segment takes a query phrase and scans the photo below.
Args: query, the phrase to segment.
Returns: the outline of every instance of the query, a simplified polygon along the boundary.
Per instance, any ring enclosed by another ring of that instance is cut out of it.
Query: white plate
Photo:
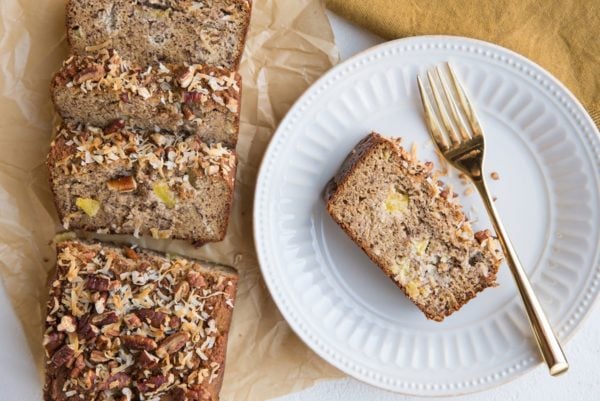
[[[418,73],[439,62],[452,61],[471,95],[485,130],[488,169],[499,173],[500,181],[489,180],[492,193],[498,197],[496,204],[535,289],[560,338],[566,342],[588,312],[598,293],[600,280],[599,255],[599,175],[600,143],[596,127],[572,94],[545,70],[519,55],[495,45],[459,37],[428,36],[403,39],[377,46],[332,69],[307,91],[288,113],[272,140],[260,170],[254,208],[254,235],[263,275],[277,305],[295,332],[319,355],[351,376],[385,389],[418,395],[451,395],[487,389],[521,375],[541,362],[522,305],[507,267],[503,264],[499,277],[499,287],[487,290],[442,323],[428,321],[383,274],[326,215],[321,191],[353,146],[373,129],[388,136],[403,136],[405,146],[417,142],[421,159],[436,160],[423,120],[415,79]],[[479,229],[490,226],[479,197],[462,195],[461,201]],[[460,193],[464,189],[453,171],[449,180]]]

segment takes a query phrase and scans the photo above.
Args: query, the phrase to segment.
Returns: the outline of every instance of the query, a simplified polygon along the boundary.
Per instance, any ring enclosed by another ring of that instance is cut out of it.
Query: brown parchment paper
[[[319,379],[339,377],[341,373],[317,357],[292,332],[275,307],[261,278],[252,238],[252,205],[255,182],[262,155],[278,123],[301,93],[337,61],[337,52],[322,2],[318,0],[255,0],[251,26],[241,68],[243,79],[242,121],[238,149],[240,161],[232,220],[225,241],[197,249],[181,241],[137,240],[139,244],[155,249],[208,259],[235,266],[241,277],[229,344],[225,381],[221,394],[222,400],[264,400],[307,387]],[[44,163],[53,125],[53,112],[48,89],[51,76],[67,55],[64,28],[64,0],[0,0],[0,276],[26,334],[31,354],[41,371],[43,361],[42,338],[47,274],[53,268],[54,252],[50,242],[60,227],[51,197]],[[115,240],[132,241],[131,237],[108,237]]]

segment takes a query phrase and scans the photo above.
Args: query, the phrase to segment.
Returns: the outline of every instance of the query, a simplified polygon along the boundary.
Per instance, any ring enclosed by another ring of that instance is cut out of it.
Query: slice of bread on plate
[[[326,187],[325,198],[329,214],[340,226],[429,319],[440,321],[461,307],[483,289],[496,285],[495,279],[501,260],[501,253],[497,242],[487,230],[474,233],[451,189],[435,179],[432,173],[433,164],[420,162],[400,146],[400,140],[388,139],[373,132],[358,144],[346,159],[339,171]]]

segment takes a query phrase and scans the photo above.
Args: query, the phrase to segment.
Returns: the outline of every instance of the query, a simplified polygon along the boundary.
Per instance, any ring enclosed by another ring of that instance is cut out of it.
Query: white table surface
[[[595,401],[600,400],[600,308],[597,303],[581,328],[564,348],[570,363],[570,370],[561,377],[553,378],[548,375],[546,367],[541,365],[532,372],[503,386],[480,393],[451,398],[455,400],[466,401],[505,401],[516,400],[539,401]],[[423,398],[400,395],[380,390],[349,378],[340,380],[321,382],[312,387],[301,392],[278,398],[275,401],[331,401],[335,400],[352,401],[399,401],[422,400]],[[328,12],[342,60],[346,59],[359,52],[372,46],[384,42],[382,38],[360,28],[332,13]]]
[[[597,304],[583,326],[565,348],[572,368],[566,375],[556,378],[549,377],[544,366],[540,366],[530,373],[504,386],[481,393],[453,398],[462,401],[509,401],[513,400],[544,401],[560,400],[595,401],[600,400],[600,311]],[[38,372],[32,362],[24,336],[6,296],[3,286],[0,284],[0,364],[11,367],[8,375],[0,376],[0,401],[19,401],[40,400],[41,396]],[[418,398],[389,393],[348,378],[340,380],[324,381],[304,391],[279,398],[275,401],[331,401],[335,400],[352,401],[397,401],[420,400]],[[342,58],[345,59],[362,50],[382,42],[381,38],[369,33],[330,13],[330,17]]]

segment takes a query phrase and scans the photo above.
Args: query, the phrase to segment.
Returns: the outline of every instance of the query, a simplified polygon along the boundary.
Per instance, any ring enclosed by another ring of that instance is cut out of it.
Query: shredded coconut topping
[[[156,97],[163,103],[182,103],[187,104],[198,102],[202,104],[209,102],[225,107],[232,113],[237,113],[239,109],[239,75],[235,72],[215,67],[209,67],[197,64],[186,66],[165,65],[161,63],[156,63],[142,69],[122,59],[117,52],[111,49],[100,48],[98,52],[88,56],[73,56],[66,60],[57,79],[68,87],[78,86],[84,93],[96,89],[111,90],[140,97],[145,100]]]
[[[56,387],[66,394],[82,394],[86,400],[90,395],[103,393],[111,399],[178,399],[182,395],[195,400],[190,394],[206,391],[201,385],[206,381],[210,383],[220,376],[224,353],[222,321],[224,316],[231,313],[235,288],[231,283],[231,275],[203,270],[199,263],[176,257],[165,258],[153,253],[126,248],[104,247],[98,244],[87,244],[76,241],[69,241],[58,244],[57,275],[51,287],[44,339],[49,391],[56,386],[52,381],[65,380]],[[101,313],[97,307],[100,302],[103,306]]]
[[[124,127],[121,122],[115,122],[116,128],[109,127],[103,130],[92,126],[74,126],[64,125],[60,127],[52,146],[57,146],[58,141],[66,147],[60,154],[55,163],[63,168],[66,174],[75,173],[80,167],[92,164],[108,164],[118,161],[126,161],[131,165],[136,163],[143,167],[149,167],[158,171],[161,175],[166,177],[187,172],[191,169],[202,171],[207,175],[221,174],[226,177],[230,174],[236,163],[236,154],[219,143],[210,145],[203,142],[195,136],[189,136],[155,133],[149,136],[130,128]]]

